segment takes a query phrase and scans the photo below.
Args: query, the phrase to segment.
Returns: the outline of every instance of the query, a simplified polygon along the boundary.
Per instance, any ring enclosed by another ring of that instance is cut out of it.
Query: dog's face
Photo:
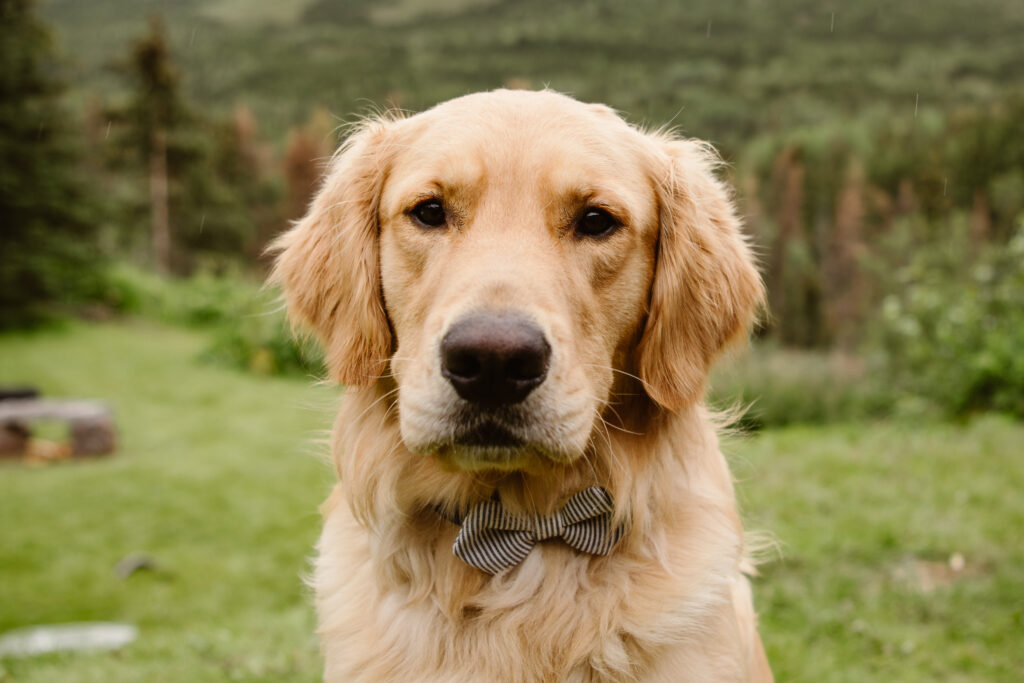
[[[672,411],[699,400],[710,360],[729,339],[744,329],[762,292],[726,194],[712,174],[708,154],[699,144],[641,133],[602,105],[586,105],[554,93],[498,92],[460,98],[408,119],[374,122],[349,139],[308,216],[282,240],[276,276],[284,284],[292,313],[320,333],[334,377],[349,384],[395,387],[402,439],[412,451],[438,456],[460,469],[528,469],[572,461],[584,454],[622,379],[636,376],[641,394]]]
[[[551,96],[524,105],[518,96],[460,99],[426,113],[407,143],[396,151],[379,205],[382,291],[395,336],[395,353],[391,365],[398,390],[402,439],[415,451],[437,453],[461,467],[521,467],[539,455],[557,461],[571,460],[583,452],[613,382],[613,359],[622,358],[644,313],[654,266],[658,208],[653,185],[644,170],[643,150],[623,142],[633,131],[612,115]]]

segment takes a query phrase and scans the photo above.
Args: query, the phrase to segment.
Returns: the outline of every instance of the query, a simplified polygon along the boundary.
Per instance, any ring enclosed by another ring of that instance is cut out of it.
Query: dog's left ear
[[[725,185],[713,174],[719,158],[708,145],[692,140],[661,140],[664,168],[656,180],[660,206],[658,251],[647,320],[638,346],[639,374],[650,397],[665,409],[676,411],[701,399],[712,360],[731,340],[745,334],[764,295],[763,285]]]
[[[378,204],[392,148],[387,142],[393,121],[375,120],[365,124],[343,144],[306,215],[270,247],[278,254],[270,280],[283,288],[291,320],[311,330],[320,340],[331,377],[346,385],[369,386],[384,372],[391,349],[391,335],[380,291],[378,231]]]

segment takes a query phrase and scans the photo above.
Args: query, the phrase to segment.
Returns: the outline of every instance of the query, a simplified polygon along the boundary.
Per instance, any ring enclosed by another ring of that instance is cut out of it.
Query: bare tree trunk
[[[865,171],[859,161],[855,159],[849,165],[844,183],[838,195],[832,229],[828,231],[826,247],[823,252],[821,265],[826,305],[826,336],[843,349],[850,350],[861,340],[857,335],[865,308],[866,288],[861,264],[867,250],[863,237],[865,220],[867,215]]]
[[[972,208],[969,221],[970,235],[973,244],[978,245],[984,244],[988,242],[991,232],[991,224],[989,204],[988,199],[983,189],[976,189],[973,195]]]
[[[776,226],[776,234],[768,256],[766,278],[770,308],[775,329],[780,340],[789,344],[804,344],[808,343],[805,297],[806,290],[805,275],[801,270],[807,267],[793,262],[791,252],[793,246],[806,244],[803,211],[805,199],[805,167],[796,147],[787,147],[780,152],[773,163],[772,176],[772,193],[775,198],[773,214]]]
[[[150,187],[152,246],[156,268],[164,274],[170,272],[170,234],[168,208],[168,190],[166,133],[161,127],[154,131],[150,162]]]

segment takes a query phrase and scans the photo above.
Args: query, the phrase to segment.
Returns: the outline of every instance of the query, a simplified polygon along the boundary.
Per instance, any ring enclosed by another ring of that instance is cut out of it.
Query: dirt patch
[[[981,562],[968,560],[962,553],[954,552],[944,561],[924,559],[909,556],[893,569],[893,579],[923,593],[930,593],[950,586],[959,581],[988,575],[991,571]]]

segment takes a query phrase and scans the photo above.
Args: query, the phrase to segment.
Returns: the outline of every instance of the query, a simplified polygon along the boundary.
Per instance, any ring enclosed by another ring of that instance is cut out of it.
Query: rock
[[[126,579],[133,574],[141,570],[159,571],[160,567],[157,561],[151,556],[144,553],[139,552],[129,554],[123,558],[115,565],[114,570],[115,575],[122,579]]]

